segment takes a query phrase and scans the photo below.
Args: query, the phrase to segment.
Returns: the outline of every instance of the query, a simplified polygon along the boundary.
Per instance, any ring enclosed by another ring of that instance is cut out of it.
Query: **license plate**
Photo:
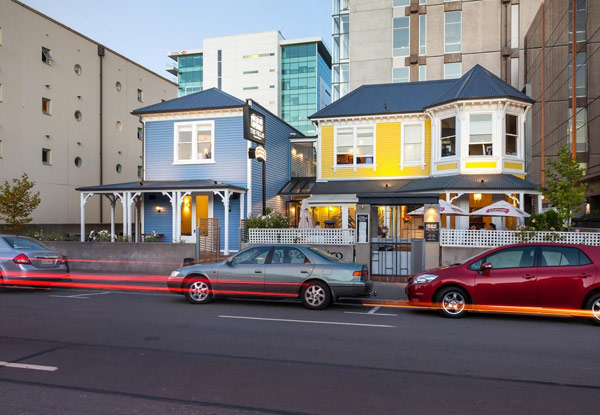
[[[51,259],[42,259],[41,261],[41,265],[54,265],[54,263],[55,261]]]

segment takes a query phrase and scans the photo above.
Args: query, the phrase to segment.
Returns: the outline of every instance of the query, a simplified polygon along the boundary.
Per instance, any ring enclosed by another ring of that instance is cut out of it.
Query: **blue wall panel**
[[[239,250],[239,238],[240,216],[240,211],[239,207],[240,201],[239,197],[234,198],[230,198],[229,227],[229,250]],[[221,249],[224,249],[224,233],[225,223],[223,202],[219,196],[214,197],[213,216],[219,219],[219,225],[221,229],[220,245]]]
[[[144,234],[150,234],[153,230],[157,233],[164,234],[164,237],[159,241],[164,242],[172,242],[172,214],[171,216],[172,207],[169,198],[161,194],[152,194],[146,193],[144,196]],[[162,209],[162,212],[157,212],[155,208],[159,205]],[[151,194],[156,199],[150,200]]]

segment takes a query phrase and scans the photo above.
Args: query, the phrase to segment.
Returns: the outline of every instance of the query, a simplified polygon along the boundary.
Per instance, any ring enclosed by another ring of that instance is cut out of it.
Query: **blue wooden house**
[[[249,130],[252,134],[250,113],[258,114],[259,120],[264,127],[263,147],[266,151],[266,199],[268,208],[285,213],[285,200],[277,194],[290,178],[290,136],[302,136],[302,134],[257,103],[250,100],[245,102],[215,88],[134,110],[132,114],[140,116],[145,126],[143,181],[79,188],[81,195],[82,228],[85,221],[85,203],[92,194],[102,194],[110,199],[113,209],[112,231],[114,235],[114,206],[119,201],[124,207],[123,212],[124,234],[132,236],[132,217],[136,218],[136,235],[154,232],[164,235],[163,240],[177,242],[195,242],[195,229],[202,218],[219,218],[221,248],[225,254],[239,248],[238,234],[241,219],[262,213],[262,165],[258,160],[249,158],[249,149],[258,145],[248,140]]]

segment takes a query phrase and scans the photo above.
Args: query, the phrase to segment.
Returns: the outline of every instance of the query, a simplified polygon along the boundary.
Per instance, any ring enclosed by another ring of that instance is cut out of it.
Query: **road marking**
[[[28,364],[14,363],[4,362],[0,361],[0,367],[5,367],[16,368],[33,370],[46,371],[55,371],[59,368],[52,366],[32,365]]]
[[[378,306],[374,306],[376,307],[372,307],[374,308],[367,313],[368,314],[373,314],[378,310],[381,308]]]
[[[111,292],[98,292],[94,293],[87,293],[71,295],[64,296],[58,295],[50,295],[51,297],[66,298],[68,298],[89,299],[89,297],[87,296],[100,295],[108,294]]]
[[[290,319],[261,318],[257,317],[235,316],[219,315],[220,318],[238,319],[257,320],[267,321],[290,322],[300,323],[317,324],[342,325],[349,326],[375,327],[384,328],[395,328],[395,326],[387,325],[368,324],[339,322],[323,321],[298,320]]]
[[[378,306],[375,306],[374,308],[367,312],[345,312],[343,313],[350,314],[358,314],[367,315],[386,316],[398,316],[398,314],[393,314],[379,313],[375,313],[382,307]]]

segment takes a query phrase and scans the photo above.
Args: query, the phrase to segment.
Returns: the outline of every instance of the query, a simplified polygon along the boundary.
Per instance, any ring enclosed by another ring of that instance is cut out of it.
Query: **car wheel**
[[[331,301],[331,292],[327,284],[319,281],[310,281],[302,288],[301,296],[304,307],[313,310],[318,310],[326,308]]]
[[[186,285],[185,292],[185,296],[188,302],[192,304],[204,304],[210,302],[212,298],[212,290],[209,282],[205,279],[191,279]]]
[[[595,325],[600,325],[600,293],[597,293],[591,297],[587,302],[585,307],[586,309],[591,311],[592,315],[592,323],[597,324]]]
[[[442,315],[449,318],[458,318],[464,316],[467,310],[468,296],[463,289],[455,287],[447,287],[438,292],[434,300],[436,304],[439,304],[439,310]]]

